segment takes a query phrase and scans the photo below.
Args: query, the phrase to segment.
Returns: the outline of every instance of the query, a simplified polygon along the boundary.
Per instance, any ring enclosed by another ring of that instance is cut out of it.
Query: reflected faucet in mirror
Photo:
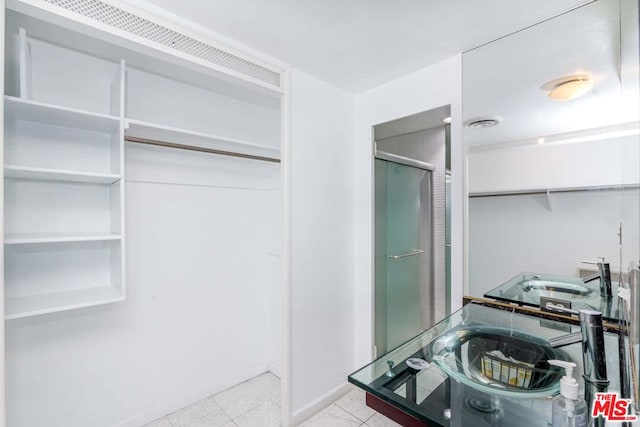
[[[600,262],[582,261],[583,265],[584,264],[596,265],[598,269],[598,273],[595,273],[594,275],[583,278],[583,282],[587,283],[596,279],[599,279],[600,285],[600,297],[610,298],[613,296],[612,291],[610,264],[606,262],[604,257],[600,257]]]

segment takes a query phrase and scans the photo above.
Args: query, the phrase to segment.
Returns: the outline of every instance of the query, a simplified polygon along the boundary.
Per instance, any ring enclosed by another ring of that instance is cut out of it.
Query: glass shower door
[[[387,352],[420,332],[430,325],[431,312],[428,308],[431,301],[432,288],[431,283],[431,173],[426,170],[376,158],[375,180],[376,184],[375,234],[376,238],[375,289],[375,341],[378,355]]]

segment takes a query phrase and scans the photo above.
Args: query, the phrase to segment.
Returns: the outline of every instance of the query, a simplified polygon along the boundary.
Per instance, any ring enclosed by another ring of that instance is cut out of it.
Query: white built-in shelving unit
[[[174,143],[271,159],[280,158],[281,124],[281,95],[267,84],[267,88],[213,73],[196,58],[187,61],[159,46],[137,43],[52,14],[45,21],[38,18],[43,11],[14,1],[15,10],[7,10],[5,66],[5,161],[4,165],[5,191],[5,286],[6,318],[11,319],[125,300],[125,174],[124,161],[126,140],[140,139]],[[91,7],[128,17],[105,3],[97,2]],[[254,69],[271,79],[273,71],[259,65]],[[238,59],[241,70],[249,69],[246,60]]]
[[[285,244],[286,169],[277,163],[288,134],[288,74],[286,69],[265,59],[216,42],[206,35],[119,0],[6,0],[4,82],[4,161],[1,169],[4,188],[4,287],[7,342],[8,425],[19,427],[42,425],[145,425],[206,392],[211,394],[265,371],[289,372],[280,352],[286,255],[278,249]],[[154,373],[167,372],[166,387],[157,387]],[[225,366],[223,374],[211,371],[210,366]]]
[[[8,65],[9,83],[5,97],[5,168],[5,316],[11,319],[119,301],[125,299],[124,264],[124,189],[123,182],[125,61],[109,61],[32,37],[26,28],[8,29]]]
[[[138,68],[127,67],[125,136],[154,140],[174,142],[199,147],[259,156],[280,157],[280,107],[277,99],[257,95],[256,99],[240,100],[237,91],[231,91],[228,96],[220,91],[220,87],[209,87],[205,84],[195,85],[188,74],[169,77]]]

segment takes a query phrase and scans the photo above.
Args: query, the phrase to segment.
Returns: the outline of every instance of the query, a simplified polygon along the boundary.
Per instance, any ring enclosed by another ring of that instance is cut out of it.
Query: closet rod
[[[276,158],[261,156],[247,154],[201,147],[175,143],[132,136],[125,136],[125,141],[130,142],[151,145],[177,149],[201,152],[220,155],[236,157],[269,162],[280,163],[280,159]]]
[[[620,185],[590,186],[581,187],[549,189],[547,190],[543,189],[521,190],[507,191],[485,192],[469,193],[469,198],[475,198],[520,195],[530,195],[556,193],[568,193],[594,191],[608,191],[631,190],[640,188],[640,184],[622,184]]]

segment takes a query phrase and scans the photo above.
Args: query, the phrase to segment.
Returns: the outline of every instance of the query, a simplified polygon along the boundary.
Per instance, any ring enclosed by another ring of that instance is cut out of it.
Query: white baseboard
[[[112,427],[138,427],[143,426],[155,420],[199,401],[252,378],[270,370],[267,364],[260,364],[244,370],[240,373],[226,377],[206,388],[183,398],[168,402],[164,402],[140,413],[112,425]]]
[[[277,377],[282,379],[282,370],[280,365],[272,361],[273,362],[268,363],[266,367],[266,369]]]
[[[352,389],[352,385],[346,382],[344,382],[338,386],[318,398],[302,408],[293,413],[293,425],[297,426],[334,402],[346,394]]]

